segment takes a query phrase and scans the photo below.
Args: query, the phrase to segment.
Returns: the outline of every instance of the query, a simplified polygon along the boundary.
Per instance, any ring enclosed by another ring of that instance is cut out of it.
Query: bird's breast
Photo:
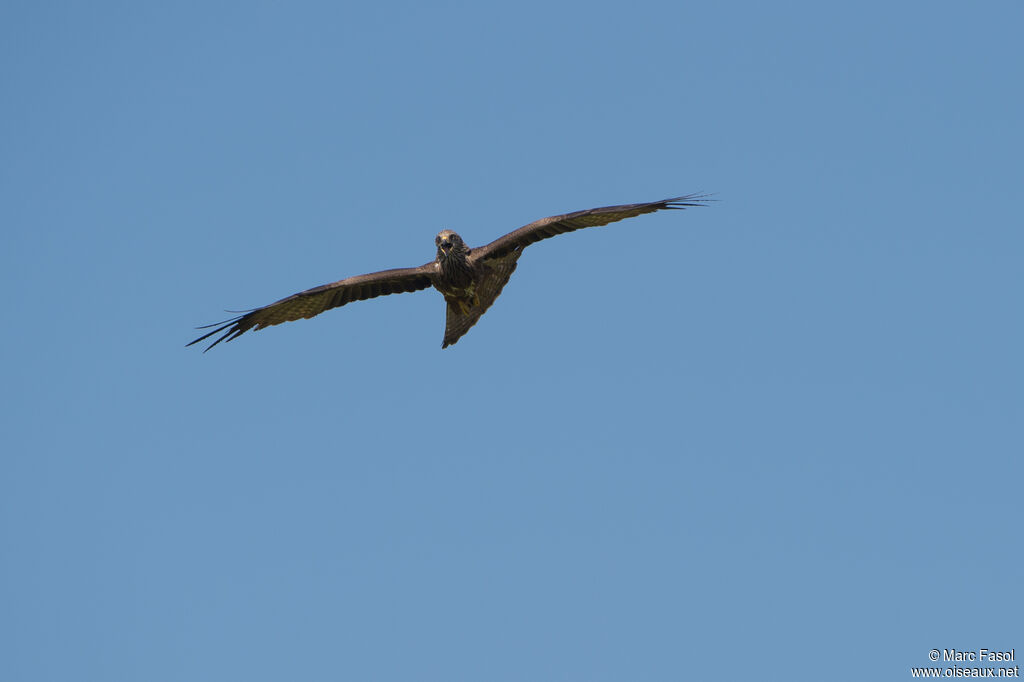
[[[435,287],[444,294],[457,297],[472,296],[474,292],[476,280],[474,269],[466,260],[457,258],[450,258],[438,262],[438,275],[435,282]]]

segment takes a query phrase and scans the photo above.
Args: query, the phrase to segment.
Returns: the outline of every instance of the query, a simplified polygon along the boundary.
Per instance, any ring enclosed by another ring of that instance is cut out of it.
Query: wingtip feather
[[[714,194],[699,192],[697,193],[667,199],[662,201],[663,207],[669,209],[682,209],[690,207],[702,207],[706,206],[711,202],[717,201],[717,199],[713,199]]]
[[[223,331],[228,330],[223,335],[218,338],[203,350],[204,354],[222,341],[230,340],[247,330],[238,328],[238,322],[245,316],[243,315],[231,319],[198,327],[195,329],[206,329],[215,328],[190,342],[186,346],[187,348]]]

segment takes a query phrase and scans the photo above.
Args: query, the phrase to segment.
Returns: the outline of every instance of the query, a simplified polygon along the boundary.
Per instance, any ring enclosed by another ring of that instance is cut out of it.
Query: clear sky
[[[0,261],[5,299],[0,447],[0,679],[13,681],[542,680],[907,679],[932,648],[1024,650],[1022,631],[1024,349],[1024,68],[1021,2],[946,3],[627,3],[11,2],[0,8]],[[205,354],[187,344],[198,326],[344,276],[431,261],[437,231],[450,227],[477,245],[540,217],[597,206],[653,200],[698,191],[717,193],[712,207],[646,216],[530,246],[500,300],[457,346],[441,351],[444,303],[435,291],[386,297],[243,337]]]

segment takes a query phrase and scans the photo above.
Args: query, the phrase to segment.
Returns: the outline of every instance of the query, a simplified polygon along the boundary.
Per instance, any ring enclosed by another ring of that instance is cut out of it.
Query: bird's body
[[[458,234],[450,230],[442,230],[435,239],[437,253],[434,261],[415,268],[388,270],[349,278],[301,292],[264,307],[253,310],[227,321],[207,326],[215,328],[187,345],[192,345],[218,333],[223,332],[206,350],[223,341],[229,341],[251,329],[255,330],[289,321],[312,317],[328,309],[383,295],[421,290],[432,286],[443,295],[447,305],[446,326],[442,348],[454,343],[469,330],[494,302],[514,271],[524,248],[535,242],[561,233],[604,224],[663,209],[675,209],[705,205],[707,199],[699,194],[654,202],[598,208],[542,219],[511,232],[483,247],[469,248]]]
[[[450,302],[462,308],[472,307],[478,299],[476,292],[476,286],[482,274],[474,261],[469,258],[471,250],[467,248],[459,235],[451,230],[444,230],[436,237],[437,250],[436,267],[431,284]]]

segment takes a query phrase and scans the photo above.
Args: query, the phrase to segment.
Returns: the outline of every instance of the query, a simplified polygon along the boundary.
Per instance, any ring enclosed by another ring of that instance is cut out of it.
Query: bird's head
[[[451,230],[444,230],[439,233],[435,239],[435,243],[437,247],[438,258],[446,260],[454,255],[464,255],[467,250],[462,239],[458,234]]]

